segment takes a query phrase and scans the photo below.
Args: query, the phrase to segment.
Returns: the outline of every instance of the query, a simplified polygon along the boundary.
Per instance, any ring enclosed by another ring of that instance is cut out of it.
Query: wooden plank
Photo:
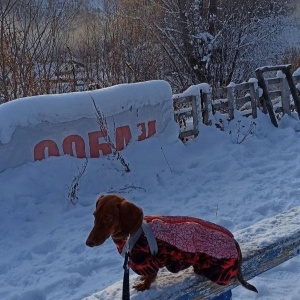
[[[193,128],[192,130],[184,131],[183,130],[180,134],[180,138],[182,139],[187,137],[194,136],[195,134],[195,132]]]
[[[224,99],[218,99],[212,100],[212,105],[226,105],[227,107],[228,103],[228,99],[226,98]]]
[[[285,213],[264,220],[236,233],[235,236],[240,243],[244,257],[243,270],[244,278],[248,280],[270,269],[295,256],[300,254],[300,207],[297,207]],[[187,300],[202,299],[204,300],[209,299],[213,296],[217,296],[237,286],[238,282],[234,281],[229,285],[225,287],[214,284],[208,281],[200,283],[195,281],[187,285],[183,294],[179,291],[170,297],[165,299]],[[275,242],[268,243],[269,238]],[[160,298],[153,298],[158,300]]]
[[[256,74],[258,81],[259,86],[262,88],[263,92],[263,98],[267,109],[272,123],[275,127],[278,127],[278,123],[274,112],[272,103],[270,99],[269,92],[267,86],[267,85],[263,76],[263,71],[259,69],[256,69]]]
[[[269,91],[269,95],[271,99],[272,97],[272,99],[276,97],[281,97],[282,93],[280,90],[272,90],[274,91]]]
[[[281,70],[285,70],[287,68],[291,67],[291,64],[285,64],[287,65],[283,65],[269,66],[265,66],[257,68],[256,71],[263,72],[269,72]]]
[[[285,69],[284,68],[283,72],[286,76],[287,81],[293,98],[297,111],[299,117],[300,115],[300,96],[299,98],[298,92],[294,83],[293,78],[291,74],[291,65],[290,65]]]
[[[244,258],[243,269],[244,278],[248,280],[270,269],[295,256],[300,254],[300,206],[279,215],[265,219],[247,228],[241,230],[235,233],[235,238],[240,244]],[[194,274],[191,268],[175,274],[168,272],[164,269],[160,272],[155,283],[149,291],[142,292],[137,292],[133,290],[132,286],[137,278],[136,274],[131,276],[131,299],[136,300],[148,299],[149,300],[206,300],[211,299],[238,285],[238,282],[234,281],[230,284],[226,286],[219,286]],[[114,290],[114,299],[121,299],[122,282],[121,281],[93,296],[84,299],[87,300],[106,299],[108,291]]]
[[[252,116],[254,119],[257,118],[257,108],[259,100],[259,96],[258,89],[255,88],[255,83],[253,82],[249,82],[249,89],[251,97],[251,102]]]
[[[235,84],[234,87],[236,91],[240,91],[247,90],[250,88],[250,83],[248,82],[242,82],[244,83]]]
[[[197,136],[199,132],[198,127],[198,120],[197,109],[197,105],[196,96],[194,96],[192,102],[192,109],[193,125],[193,135],[196,136]]]
[[[240,231],[235,234],[235,238],[239,241],[244,257],[243,270],[244,278],[248,280],[270,269],[299,254],[300,254],[300,207],[297,207],[287,212],[261,221],[248,228]],[[207,281],[201,283],[193,281],[186,286],[184,293],[178,291],[168,298],[163,298],[169,300],[199,300],[197,299],[207,300],[222,294],[224,292],[237,286],[238,282],[235,281],[226,287],[217,285]],[[269,243],[270,238],[273,242]],[[158,300],[159,298],[152,299]]]
[[[289,89],[286,78],[285,77],[281,77],[283,78],[280,78],[280,82],[281,96],[282,109],[285,114],[291,115],[290,102],[290,96]]]
[[[196,96],[187,96],[183,97],[173,98],[173,102],[177,104],[180,104],[191,103],[193,99]]]
[[[198,118],[197,103],[197,99],[195,95],[191,95],[189,96],[179,97],[175,97],[173,98],[174,108],[175,106],[174,112],[174,116],[177,123],[180,119],[181,116],[185,121],[188,113],[188,118],[190,114],[193,119],[193,129],[191,130],[186,129],[180,132],[179,137],[182,140],[188,137],[192,137],[197,136],[199,132],[198,125]]]
[[[228,106],[228,110],[229,118],[230,120],[234,119],[234,110],[236,107],[236,102],[235,89],[235,85],[230,85],[228,86],[227,87],[227,92]]]
[[[279,85],[280,83],[280,78],[266,78],[265,80],[267,84],[268,85]]]
[[[200,91],[201,104],[202,116],[202,121],[205,125],[209,125],[210,119],[209,121],[209,117],[211,110],[211,103],[209,95],[201,90]],[[198,129],[198,124],[197,127]]]

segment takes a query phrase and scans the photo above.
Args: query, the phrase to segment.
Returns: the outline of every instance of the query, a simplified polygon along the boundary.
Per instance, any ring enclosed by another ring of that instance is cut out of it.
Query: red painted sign
[[[105,155],[111,154],[113,150],[111,144],[107,142],[101,143],[99,141],[100,138],[106,139],[108,135],[106,130],[99,130],[99,131],[88,132],[89,150],[89,155],[87,156],[86,148],[86,144],[84,138],[79,135],[70,135],[63,139],[62,146],[63,154],[66,154],[80,158],[90,157],[91,158],[95,158],[100,157],[100,154]],[[48,139],[49,140],[44,140],[36,144],[34,148],[34,160],[40,160],[44,159],[48,156],[61,156],[57,143],[55,141]],[[132,138],[130,126],[126,125],[126,126],[117,127],[115,130],[115,146],[117,151],[123,150],[128,144]],[[156,133],[156,121],[155,120],[144,123],[140,123],[136,125],[140,129],[141,133],[138,137],[138,141],[141,141],[152,136]]]

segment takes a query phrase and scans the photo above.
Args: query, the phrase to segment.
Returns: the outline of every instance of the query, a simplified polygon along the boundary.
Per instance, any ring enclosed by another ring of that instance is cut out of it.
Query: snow
[[[123,276],[122,271],[123,260],[110,239],[100,247],[90,248],[84,244],[93,223],[93,211],[98,194],[118,193],[142,207],[145,215],[153,214],[168,215],[187,215],[205,219],[221,225],[235,233],[263,220],[299,206],[300,144],[299,121],[286,115],[279,121],[279,128],[275,128],[267,115],[260,113],[255,121],[254,132],[241,142],[243,137],[253,122],[251,118],[238,117],[229,123],[223,121],[223,132],[214,126],[201,125],[198,137],[184,144],[167,130],[160,134],[140,142],[132,142],[121,152],[132,171],[126,173],[118,160],[113,155],[97,159],[89,159],[86,170],[79,184],[77,205],[71,204],[68,197],[73,179],[80,171],[85,161],[66,155],[29,163],[0,173],[0,215],[0,298],[10,300],[53,300],[62,299],[75,300],[82,299],[102,290],[102,296],[93,296],[88,299],[115,299]],[[282,299],[295,300],[299,298],[300,288],[298,283],[300,271],[300,258],[299,256],[249,281],[259,289],[258,295],[241,287],[233,289],[233,299],[260,300]],[[40,111],[47,112],[54,109],[49,101],[40,100],[43,104],[32,105],[29,109],[24,105],[11,116],[16,124],[28,125],[39,117]],[[162,287],[154,284],[150,292],[138,293],[135,299],[147,299],[147,293],[159,292]],[[69,112],[71,118],[75,116],[75,108],[63,103],[59,114]],[[271,241],[273,237],[265,236],[266,241]],[[106,288],[115,283],[116,289]],[[286,229],[288,234],[289,224],[287,219]]]
[[[293,76],[300,76],[300,68],[298,68],[294,71]]]
[[[6,144],[10,142],[11,138],[17,127],[24,127],[33,126],[42,123],[57,123],[68,122],[84,118],[93,118],[95,115],[95,109],[93,103],[93,99],[105,117],[115,115],[125,110],[142,107],[148,105],[155,106],[170,97],[167,91],[172,94],[171,88],[169,84],[162,80],[154,80],[140,83],[128,84],[122,84],[98,90],[62,94],[46,95],[21,98],[1,105],[0,114],[0,143]]]

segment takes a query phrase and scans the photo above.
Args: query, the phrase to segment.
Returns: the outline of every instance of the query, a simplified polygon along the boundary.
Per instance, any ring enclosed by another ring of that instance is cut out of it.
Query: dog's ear
[[[126,200],[119,204],[120,210],[120,225],[121,229],[124,234],[131,234],[135,232],[142,224],[143,220],[143,212],[141,208],[130,202]]]
[[[101,199],[105,196],[103,195],[102,195],[97,199],[96,204],[96,210],[98,205],[98,204],[100,200]]]

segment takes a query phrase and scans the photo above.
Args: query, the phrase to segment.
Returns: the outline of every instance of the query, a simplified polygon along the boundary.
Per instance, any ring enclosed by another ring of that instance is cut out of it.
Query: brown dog
[[[141,281],[134,286],[136,290],[142,291],[150,288],[151,283],[155,281],[159,269],[163,267],[174,273],[192,266],[195,273],[206,277],[217,284],[227,285],[234,277],[247,289],[257,292],[256,288],[244,280],[241,271],[242,256],[240,248],[230,232],[221,226],[197,218],[187,217],[143,216],[142,209],[118,195],[108,195],[98,198],[96,205],[94,226],[86,241],[87,246],[92,247],[101,245],[111,236],[120,254],[124,254],[124,249],[128,246],[126,242],[129,236],[136,236],[134,243],[129,250],[129,265],[132,270],[142,276]],[[148,233],[139,229],[145,225],[150,229],[151,235],[157,245],[157,253],[154,253],[149,245]]]

